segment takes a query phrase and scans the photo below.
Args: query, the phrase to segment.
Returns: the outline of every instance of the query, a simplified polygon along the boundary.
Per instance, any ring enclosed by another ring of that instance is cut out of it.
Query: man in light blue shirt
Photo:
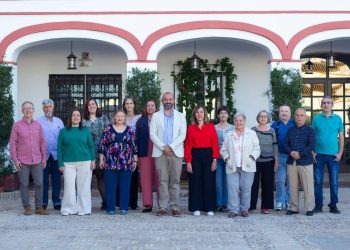
[[[54,104],[53,100],[49,99],[45,99],[42,103],[42,107],[45,115],[39,118],[38,120],[42,127],[45,139],[46,145],[46,156],[47,166],[43,172],[43,208],[46,209],[48,205],[49,176],[51,174],[52,190],[52,200],[54,209],[59,210],[61,209],[61,201],[60,197],[61,185],[61,172],[59,171],[57,157],[57,141],[60,130],[65,127],[62,120],[58,118],[53,116]]]
[[[324,96],[321,103],[322,109],[322,113],[314,117],[311,127],[315,130],[316,142],[314,152],[314,157],[315,167],[314,171],[315,187],[315,207],[314,212],[322,212],[323,202],[323,186],[324,170],[325,164],[328,168],[330,189],[330,202],[328,205],[331,213],[340,214],[340,210],[336,206],[338,202],[338,182],[339,162],[343,153],[344,143],[344,130],[342,121],[340,117],[332,112],[333,104],[332,97]]]

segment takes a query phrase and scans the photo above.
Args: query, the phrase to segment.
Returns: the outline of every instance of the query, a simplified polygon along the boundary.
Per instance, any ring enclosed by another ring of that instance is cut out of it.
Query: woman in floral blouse
[[[92,136],[95,145],[96,153],[97,157],[97,150],[100,143],[101,137],[104,130],[110,123],[108,118],[104,114],[103,116],[99,108],[95,99],[91,98],[85,103],[84,112],[84,118],[82,122],[83,126],[88,128]],[[99,167],[99,163],[97,158],[96,161],[96,169],[93,170],[93,173],[96,177],[98,189],[102,199],[101,210],[105,210],[105,195],[103,175],[103,170]]]
[[[134,132],[130,127],[126,125],[126,115],[123,110],[119,110],[114,114],[112,125],[110,125],[104,130],[99,149],[100,167],[104,169],[104,177],[106,196],[106,212],[111,215],[115,215],[116,197],[116,188],[119,187],[120,203],[120,214],[126,215],[129,207],[130,191],[129,193],[132,173],[136,168],[138,159]]]

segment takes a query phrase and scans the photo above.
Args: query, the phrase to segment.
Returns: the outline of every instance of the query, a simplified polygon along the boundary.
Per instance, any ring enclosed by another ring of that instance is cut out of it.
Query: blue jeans
[[[223,159],[218,159],[216,173],[216,188],[217,206],[227,206],[228,198],[227,191],[227,187],[226,168],[226,161],[225,163]]]
[[[61,191],[61,173],[58,166],[58,161],[53,159],[52,155],[50,155],[46,163],[46,167],[43,171],[43,205],[48,205],[48,201],[49,181],[49,175],[51,175],[52,191],[52,201],[54,206],[57,205],[61,205],[60,193]]]
[[[287,166],[286,162],[287,162],[288,155],[283,153],[279,153],[278,163],[278,167],[275,173],[276,192],[275,197],[276,204],[288,204],[289,199],[290,195],[290,188],[287,179]]]
[[[130,195],[130,188],[132,172],[131,170],[110,170],[104,169],[104,178],[106,198],[106,210],[107,212],[111,211],[115,211],[116,203],[116,192],[118,186],[119,190],[119,198],[120,210],[128,211]]]
[[[329,207],[335,207],[338,202],[338,178],[339,166],[339,162],[334,160],[336,158],[335,155],[317,154],[316,159],[317,163],[316,163],[314,168],[315,190],[315,203],[316,207],[323,207],[323,190],[324,170],[324,166],[327,165],[328,170],[329,174],[330,192],[330,200]]]

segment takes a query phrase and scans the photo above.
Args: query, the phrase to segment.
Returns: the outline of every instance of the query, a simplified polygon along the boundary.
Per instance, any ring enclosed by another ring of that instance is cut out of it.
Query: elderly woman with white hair
[[[240,214],[243,218],[249,216],[248,210],[250,206],[251,190],[256,169],[256,160],[260,155],[260,151],[259,140],[255,132],[245,126],[246,122],[246,117],[244,113],[238,112],[234,116],[234,123],[235,127],[234,131],[230,132],[226,135],[220,152],[222,157],[226,163],[227,184],[228,194],[228,211],[229,209],[228,218],[234,218]]]

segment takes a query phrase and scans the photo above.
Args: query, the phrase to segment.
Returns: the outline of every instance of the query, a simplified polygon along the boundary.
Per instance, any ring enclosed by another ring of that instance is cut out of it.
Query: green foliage
[[[291,107],[292,114],[294,114],[294,111],[301,106],[302,93],[303,87],[300,73],[296,70],[283,68],[279,69],[275,68],[271,73],[271,89],[268,91],[271,93],[273,106],[272,115],[273,119],[278,119],[278,110],[281,105],[286,104]]]
[[[201,59],[200,58],[199,69],[191,69],[191,58],[188,58],[184,61],[178,61],[175,66],[180,70],[176,74],[173,70],[172,75],[179,91],[179,94],[177,100],[177,106],[180,112],[185,111],[187,122],[190,122],[190,117],[195,106],[199,104],[204,105],[210,114],[214,109],[213,100],[220,96],[220,88],[218,79],[222,76],[225,77],[225,93],[227,100],[227,105],[231,112],[230,116],[233,116],[236,111],[233,98],[234,90],[233,85],[237,76],[234,72],[234,66],[230,63],[229,58],[225,57],[225,58],[217,60],[215,64],[209,65],[207,60]],[[207,77],[207,84],[204,90],[204,73]]]
[[[13,123],[14,107],[14,103],[12,97],[12,93],[11,89],[13,81],[12,74],[12,67],[2,64],[0,64],[0,107],[0,128],[1,126],[0,133],[0,174],[4,172],[5,173],[13,171],[13,165],[10,159],[7,147]]]
[[[132,75],[128,77],[128,78],[125,82],[125,96],[131,96],[135,98],[136,110],[137,113],[141,113],[145,104],[148,100],[153,99],[157,102],[157,106],[159,107],[160,98],[161,94],[161,88],[160,86],[161,80],[159,80],[157,71],[153,70],[144,69],[143,71],[137,68],[132,68]]]

